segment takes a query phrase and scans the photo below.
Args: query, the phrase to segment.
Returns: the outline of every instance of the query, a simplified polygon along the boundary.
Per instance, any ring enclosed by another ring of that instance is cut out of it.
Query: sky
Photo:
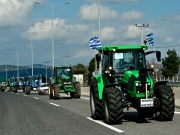
[[[88,47],[89,43],[89,39],[95,36],[98,36],[98,0],[0,0],[0,64],[6,64],[6,59],[8,65],[16,65],[18,60],[19,66],[31,65],[32,59],[31,42],[32,40],[33,52],[33,64],[43,64],[44,61],[50,61],[47,65],[52,65],[52,12],[53,10],[54,36],[54,54],[55,66],[62,65],[65,63],[65,56],[67,56],[67,63],[73,65],[80,63],[88,65],[90,61],[95,55],[95,50],[92,50]],[[180,8],[179,10],[180,0],[169,1],[171,0],[101,0],[101,4],[100,8],[101,14],[101,33],[100,38],[103,46],[110,45],[137,45],[141,44],[141,28],[135,26],[135,24],[148,24],[148,27],[144,27],[144,37],[150,33],[154,33],[155,49],[160,50],[162,54],[162,57],[166,57],[168,49],[175,49],[180,56],[180,40],[179,36],[180,22]],[[155,57],[152,55],[148,57],[149,62]],[[44,5],[44,3],[51,4],[55,4],[52,9],[52,5]],[[150,50],[154,49],[151,45],[148,45]],[[42,4],[35,4],[36,1]],[[17,52],[19,54],[17,60]],[[70,3],[68,4],[62,4],[64,3]]]

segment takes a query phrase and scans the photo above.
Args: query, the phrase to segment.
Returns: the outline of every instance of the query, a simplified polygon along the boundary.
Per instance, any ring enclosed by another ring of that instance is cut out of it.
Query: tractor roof
[[[100,51],[104,50],[102,51],[107,51],[106,47],[107,49],[108,47],[109,51],[113,51],[113,49],[120,50],[132,50],[141,49],[145,48],[146,51],[148,48],[148,46],[146,45],[115,45],[113,46],[104,46],[100,48],[98,48],[98,51],[102,52]]]

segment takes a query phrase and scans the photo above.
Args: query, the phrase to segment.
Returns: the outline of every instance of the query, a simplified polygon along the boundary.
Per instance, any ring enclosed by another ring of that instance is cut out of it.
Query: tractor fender
[[[114,83],[110,83],[112,84],[108,84],[104,85],[103,91],[102,95],[104,95],[105,89],[110,87],[113,88],[111,87],[115,88],[115,86],[122,86],[120,84]]]
[[[167,81],[159,81],[154,83],[154,88],[155,88],[160,85],[167,85],[165,84],[169,82]]]

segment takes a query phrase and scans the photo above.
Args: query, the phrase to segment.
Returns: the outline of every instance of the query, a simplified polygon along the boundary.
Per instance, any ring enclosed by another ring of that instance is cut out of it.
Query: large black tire
[[[172,120],[174,116],[175,106],[175,100],[174,96],[173,91],[169,85],[160,85],[156,87],[155,90],[155,94],[157,98],[159,98],[160,103],[160,107],[157,109],[156,116],[157,120],[164,121],[170,121]]]
[[[53,84],[53,99],[59,99],[59,88],[58,84]]]
[[[75,81],[74,86],[76,91],[75,92],[73,96],[75,97],[73,98],[80,98],[81,96],[81,90],[80,83],[76,82]]]
[[[52,86],[50,86],[48,87],[49,91],[49,99],[53,99],[53,93],[52,88],[53,90]]]
[[[0,89],[2,93],[3,92],[6,90],[2,88]]]
[[[104,115],[103,106],[102,101],[99,99],[98,92],[97,82],[95,78],[93,78],[90,84],[90,104],[91,114],[91,118],[95,119],[96,120],[102,119]]]
[[[123,106],[122,95],[121,91],[117,88],[106,88],[103,95],[104,112],[105,118],[105,123],[110,124],[117,124],[121,123],[123,115]]]
[[[14,93],[17,93],[18,91],[18,87],[16,85],[14,88]]]
[[[23,92],[25,92],[25,86],[23,86]]]
[[[28,95],[29,95],[31,91],[31,87],[29,86],[25,86],[25,94]]]

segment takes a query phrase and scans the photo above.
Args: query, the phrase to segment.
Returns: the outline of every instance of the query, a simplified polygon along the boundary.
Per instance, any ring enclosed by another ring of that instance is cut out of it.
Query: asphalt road
[[[177,109],[173,121],[167,122],[159,122],[155,120],[145,120],[140,118],[137,113],[134,109],[124,110],[124,118],[122,124],[116,125],[111,126],[106,124],[102,121],[94,121],[88,117],[90,117],[89,97],[83,97],[80,99],[70,99],[67,95],[63,95],[60,100],[50,100],[47,95],[39,95],[33,92],[31,95],[25,96],[20,90],[19,94],[3,92],[0,93],[0,134],[7,135],[42,135],[67,135],[97,135],[111,135],[115,134],[138,135],[180,135],[180,111]]]

